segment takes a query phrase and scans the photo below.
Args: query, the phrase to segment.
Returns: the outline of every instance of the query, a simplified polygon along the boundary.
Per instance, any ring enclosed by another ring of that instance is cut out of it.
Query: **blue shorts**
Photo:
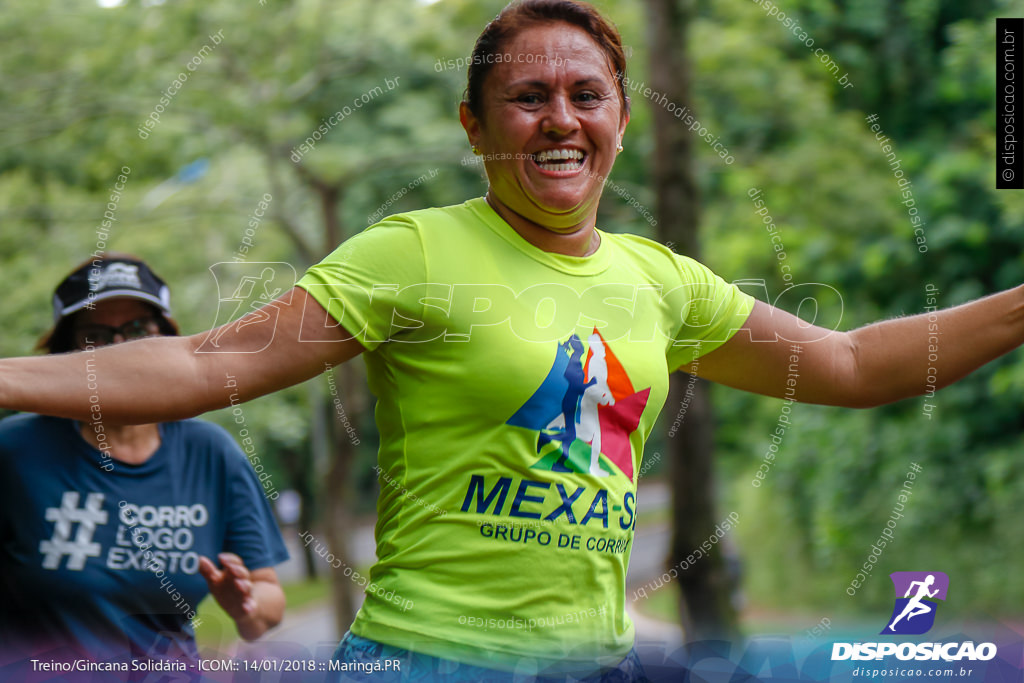
[[[548,676],[530,676],[465,664],[402,649],[357,636],[347,631],[332,658],[341,663],[365,663],[365,669],[342,672],[335,681],[343,683],[562,683],[569,681],[584,683],[649,683],[634,649],[614,668],[582,678],[564,675]],[[388,669],[372,670],[386,666]]]

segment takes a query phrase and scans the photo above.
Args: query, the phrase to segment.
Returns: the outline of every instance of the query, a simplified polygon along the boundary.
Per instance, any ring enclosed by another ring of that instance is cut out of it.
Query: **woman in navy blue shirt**
[[[101,363],[85,379],[91,391],[89,420],[83,421],[23,414],[0,421],[0,624],[0,677],[7,679],[31,671],[29,660],[88,660],[194,672],[198,656],[193,633],[196,606],[209,592],[234,620],[240,637],[253,640],[281,621],[285,600],[273,567],[288,556],[260,483],[243,453],[225,429],[196,419],[155,424],[115,425],[103,420],[104,392]],[[140,259],[111,254],[84,264],[61,283],[54,296],[55,326],[39,345],[51,353],[85,350],[150,336],[177,334],[166,285]]]

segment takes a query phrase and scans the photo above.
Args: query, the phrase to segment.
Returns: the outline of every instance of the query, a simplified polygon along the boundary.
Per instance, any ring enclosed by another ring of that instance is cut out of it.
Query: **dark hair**
[[[60,319],[53,328],[43,335],[38,341],[35,348],[51,354],[61,353],[78,350],[74,337],[74,331],[77,319],[82,311],[77,311]],[[139,301],[151,309],[161,334],[167,336],[179,336],[179,330],[176,322],[161,311],[154,305],[144,301]],[[85,260],[70,271],[69,276],[98,260],[107,259],[137,261],[143,261],[138,257],[124,252],[105,252],[93,256]]]
[[[619,33],[615,26],[602,17],[595,8],[586,3],[573,0],[519,0],[508,5],[484,29],[475,44],[468,69],[466,90],[464,100],[475,117],[481,118],[483,110],[482,101],[483,84],[494,63],[494,55],[498,54],[503,44],[529,26],[558,22],[564,22],[580,28],[587,32],[606,54],[620,90],[624,110],[628,112],[629,100],[626,90],[626,59]]]

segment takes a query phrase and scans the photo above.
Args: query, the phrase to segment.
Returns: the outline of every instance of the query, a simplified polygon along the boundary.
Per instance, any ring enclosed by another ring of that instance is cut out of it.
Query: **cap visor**
[[[154,305],[165,314],[170,315],[170,311],[158,297],[132,289],[114,289],[105,291],[100,294],[90,296],[85,299],[66,308],[61,313],[61,318],[93,305],[101,301],[113,298],[128,298],[147,302]]]

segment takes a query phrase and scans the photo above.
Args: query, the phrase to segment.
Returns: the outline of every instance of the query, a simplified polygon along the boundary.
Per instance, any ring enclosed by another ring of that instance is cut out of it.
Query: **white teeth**
[[[582,150],[560,148],[541,151],[535,154],[536,163],[543,169],[547,171],[557,172],[562,171],[574,171],[580,169],[585,155]]]
[[[584,156],[583,151],[576,149],[563,149],[551,149],[538,152],[535,156],[538,163],[542,163],[559,160],[568,160],[581,161]]]
[[[538,165],[541,169],[554,172],[565,171],[575,171],[582,168],[582,162],[574,160],[572,161],[538,163]]]

